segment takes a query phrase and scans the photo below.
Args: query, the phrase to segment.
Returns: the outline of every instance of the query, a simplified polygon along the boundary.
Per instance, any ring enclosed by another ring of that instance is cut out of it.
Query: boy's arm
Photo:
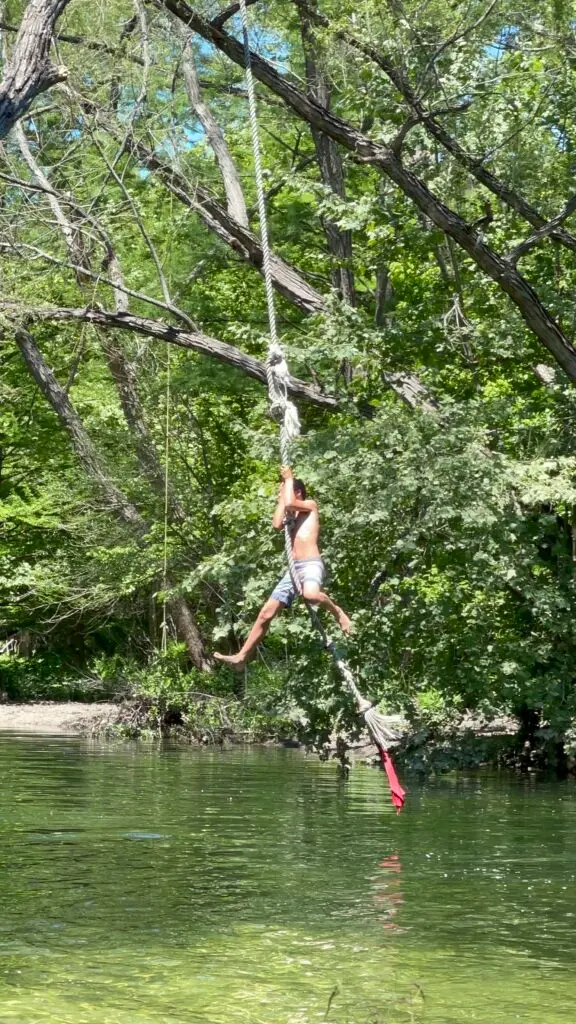
[[[317,510],[317,504],[315,500],[311,499],[301,500],[294,498],[289,502],[291,503],[286,502],[286,509],[289,511],[302,511],[311,512]]]
[[[291,509],[295,500],[294,489],[294,483],[292,470],[289,467],[281,466],[281,474],[283,481],[283,497],[286,509]]]
[[[281,471],[284,482],[283,484],[284,492],[284,501],[286,510],[291,511],[303,511],[310,512],[317,510],[317,503],[313,500],[300,500],[295,497],[294,490],[294,483],[292,471],[289,467],[282,467]]]
[[[283,526],[286,508],[285,499],[285,488],[283,483],[280,487],[278,494],[277,503],[272,519],[272,524],[275,529],[280,530]]]

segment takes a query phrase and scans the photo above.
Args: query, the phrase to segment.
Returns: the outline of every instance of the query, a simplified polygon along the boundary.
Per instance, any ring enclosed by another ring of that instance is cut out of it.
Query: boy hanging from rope
[[[282,480],[272,521],[274,529],[281,530],[287,517],[289,521],[293,555],[297,574],[302,587],[302,596],[312,603],[326,608],[334,617],[343,631],[347,634],[352,626],[348,615],[321,589],[324,576],[324,566],[318,546],[319,524],[318,508],[315,501],[307,498],[305,485],[300,479],[294,479],[292,471],[289,467],[281,467]],[[271,622],[282,609],[290,607],[296,594],[289,570],[277,584],[269,599],[264,604],[241,650],[235,655],[214,654],[214,658],[238,669],[242,669],[268,630]]]

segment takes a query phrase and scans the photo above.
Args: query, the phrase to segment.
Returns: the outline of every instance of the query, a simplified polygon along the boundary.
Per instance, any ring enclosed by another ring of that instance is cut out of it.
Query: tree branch
[[[196,212],[210,229],[261,273],[263,257],[260,239],[231,216],[202,186],[189,184],[183,176],[159,159],[156,154],[130,133],[127,144],[141,163],[156,174],[167,188],[185,205]],[[297,270],[272,253],[272,269],[274,285],[277,291],[307,314],[316,314],[325,310],[325,299],[301,277]]]
[[[389,144],[391,150],[399,157],[404,143],[407,136],[412,129],[418,125],[423,123],[424,118],[416,113],[412,113],[401,127],[395,137]],[[425,116],[435,117],[444,114],[451,114],[465,112],[471,105],[472,100],[468,100],[462,103],[432,111]]]
[[[555,231],[576,209],[576,194],[567,201],[563,208],[559,213],[540,228],[511,251],[506,258],[510,263],[515,264],[523,256],[542,240],[552,235]]]
[[[369,59],[384,72],[406,103],[431,136],[437,140],[472,176],[535,228],[539,229],[547,223],[544,217],[521,195],[485,168],[481,159],[468,153],[452,135],[435,119],[438,112],[426,110],[413,89],[405,72],[373,46],[364,42],[348,32],[336,30],[333,35]],[[576,252],[576,236],[560,228],[552,233],[553,240]],[[298,6],[304,6],[317,25],[326,28],[331,28],[329,19],[309,6],[308,0],[293,0]]]
[[[113,336],[102,336],[99,331],[101,346],[114,382],[127,425],[133,436],[137,457],[155,493],[165,499],[165,481],[164,470],[149,431],[139,392],[135,366],[126,356],[121,346]],[[90,258],[84,245],[78,226],[70,221],[61,204],[59,194],[51,188],[50,182],[36,161],[29,147],[22,125],[18,123],[13,130],[22,155],[41,190],[45,192],[72,261],[83,269],[76,274],[78,283],[87,301],[91,303],[93,296],[86,287],[87,279],[86,271],[91,272]],[[127,297],[121,268],[116,252],[108,235],[97,221],[91,218],[107,250],[107,263],[111,280],[114,284],[115,310],[117,314],[128,312]],[[174,519],[182,521],[186,518],[184,510],[173,493],[169,491],[170,510]],[[166,305],[171,306],[171,298],[160,267],[158,268],[164,286],[163,292]],[[140,220],[137,208],[132,204],[131,208],[147,241],[148,237]],[[182,319],[194,330],[194,323],[182,313]],[[113,170],[114,177],[123,189],[123,183]],[[158,259],[150,240],[151,254]],[[127,199],[132,203],[131,197],[125,192]],[[71,380],[65,390],[69,391]],[[77,212],[80,208],[74,203]]]
[[[217,28],[222,28],[226,22],[240,11],[240,3],[234,3],[227,8],[213,19],[212,20],[212,25]],[[246,0],[246,8],[258,2],[258,0]]]
[[[160,161],[157,156],[131,134],[128,143],[146,167],[155,172],[169,190],[186,205],[197,212],[209,229],[215,233],[262,274],[262,249],[260,239],[231,218],[227,212],[205,189],[198,185],[190,192],[191,185],[177,172]],[[282,295],[307,314],[312,315],[328,310],[325,299],[302,278],[296,269],[272,252],[271,265],[274,288]],[[415,374],[403,372],[404,381],[410,380],[413,386],[409,389],[398,384],[393,373],[387,380],[391,388],[404,402],[409,401],[409,393],[415,397],[413,408],[421,404],[417,396],[428,394],[427,405],[431,407],[434,403],[427,390]]]
[[[146,531],[146,524],[136,508],[116,486],[111,480],[104,468],[97,452],[68,396],[45,361],[30,333],[20,326],[15,326],[15,335],[18,346],[28,368],[43,395],[47,399],[71,437],[76,452],[91,480],[96,483],[105,497],[108,504],[122,520],[142,534]]]
[[[251,54],[253,75],[278,95],[300,117],[354,153],[359,161],[379,168],[439,228],[454,239],[473,261],[514,303],[530,329],[553,355],[572,381],[576,383],[576,349],[546,309],[535,291],[517,270],[484,242],[478,232],[472,228],[454,211],[445,205],[422,180],[404,166],[391,150],[373,141],[347,122],[327,111],[304,94],[266,60],[257,54]],[[161,0],[164,6],[224,53],[239,66],[244,67],[244,54],[242,45],[225,31],[216,29],[182,0]]]
[[[156,270],[166,309],[177,310],[179,319],[193,330],[197,327],[188,315],[173,302],[161,262],[153,242],[140,215],[138,208],[124,182],[123,178],[119,176],[116,170],[108,160],[105,153],[95,137],[93,137],[93,142],[107,169],[109,176],[116,182],[130,209],[139,230],[149,251]],[[124,282],[120,280],[119,284],[123,286]]]
[[[221,128],[208,105],[202,97],[190,35],[178,19],[173,19],[173,23],[180,34],[183,44],[182,69],[185,86],[190,104],[202,126],[207,140],[214,154],[222,179],[226,196],[228,213],[244,227],[248,228],[248,218],[244,194],[237,168]]]
[[[108,277],[99,272],[92,271],[86,264],[58,259],[39,247],[26,243],[0,242],[0,249],[17,252],[19,248],[24,252],[31,253],[51,264],[72,270],[77,276],[89,278],[97,284],[105,284],[112,288],[115,293],[119,292],[160,309],[170,314],[188,325],[192,322],[188,316],[180,311],[177,307],[148,295],[125,286],[118,274]],[[110,265],[111,271],[114,266]]]
[[[395,372],[383,371],[382,378],[402,399],[410,408],[418,408],[430,413],[438,410],[438,404],[430,395],[425,387],[415,375],[399,371]]]
[[[102,53],[115,57],[120,57],[138,65],[144,66],[144,62],[142,58],[136,55],[126,54],[121,47],[115,47],[98,40],[93,40],[85,36],[74,35],[66,33],[57,33],[54,37],[57,41],[62,43],[81,46],[89,50]],[[18,28],[5,22],[0,19],[0,30],[14,34],[18,33]]]
[[[130,135],[129,144],[143,164],[155,172],[166,187],[181,201],[199,214],[209,228],[213,231],[234,250],[261,272],[262,256],[260,240],[232,219],[223,208],[201,186],[197,186],[192,193],[188,190],[193,188],[184,178],[167,165],[163,164],[149,149]],[[310,286],[290,264],[273,255],[272,266],[275,288],[285,297],[309,315],[327,311],[324,297]],[[401,375],[404,382],[411,381],[409,388],[399,381],[398,375],[390,374],[385,378],[390,387],[401,399],[414,407],[422,405],[431,408],[436,404],[415,374],[404,371]],[[20,187],[56,196],[54,190],[1,173],[0,178]],[[121,291],[143,301],[149,301],[150,297],[132,291],[120,284]],[[118,289],[118,282],[99,276],[98,281]],[[177,307],[169,307],[153,299],[153,304],[173,313]],[[60,201],[78,210],[70,197],[59,197]],[[80,210],[81,214],[97,224],[93,216]],[[56,262],[53,257],[41,252],[44,257]],[[414,402],[410,403],[410,394],[415,398]],[[419,395],[427,398],[421,403]]]
[[[214,358],[218,361],[234,367],[263,384],[267,384],[265,364],[231,345],[198,332],[194,332],[129,313],[119,313],[99,308],[41,308],[17,306],[9,303],[0,303],[0,307],[10,314],[25,320],[49,322],[76,321],[85,322],[107,329],[118,329],[140,334],[179,346]],[[336,411],[339,406],[337,399],[292,376],[288,388],[291,396],[326,410]]]
[[[39,389],[58,417],[68,434],[75,452],[92,483],[96,485],[104,496],[111,510],[136,533],[139,540],[143,541],[150,528],[137,509],[111,479],[97,450],[69,397],[48,365],[30,333],[21,326],[16,326],[14,334],[22,356]],[[193,614],[181,595],[171,594],[168,603],[180,634],[185,642],[194,665],[201,670],[210,671],[211,665],[205,654],[202,638]],[[165,585],[172,591],[173,582],[167,576]]]
[[[457,29],[451,36],[444,41],[429,60],[421,76],[421,85],[425,80],[430,70],[438,58],[446,49],[465,38],[482,25],[489,16],[499,0],[491,0],[487,8],[477,19],[474,23],[461,29]]]

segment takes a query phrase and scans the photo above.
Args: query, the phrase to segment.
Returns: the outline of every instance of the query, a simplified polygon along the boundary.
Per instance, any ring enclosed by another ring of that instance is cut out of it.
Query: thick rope
[[[289,400],[287,387],[290,377],[289,371],[278,339],[272,271],[272,260],[269,242],[267,214],[256,99],[250,52],[248,15],[245,0],[240,0],[240,9],[242,24],[245,71],[251,137],[262,250],[262,270],[264,278],[269,328],[269,344],[266,368],[271,416],[281,424],[281,455],[283,463],[288,465],[288,448],[290,439],[300,433],[300,427],[297,409]]]
[[[262,250],[262,263],[269,323],[269,345],[266,366],[270,414],[280,425],[280,452],[282,465],[290,466],[290,442],[301,432],[297,409],[289,399],[288,389],[290,374],[278,337],[272,271],[272,256],[269,241],[265,191],[256,100],[249,41],[249,27],[246,0],[239,0],[242,27],[247,95]],[[379,751],[391,784],[393,801],[398,810],[402,806],[404,795],[396,777],[387,752],[389,744],[397,739],[396,733],[389,729],[384,718],[358,690],[352,670],[328,635],[316,610],[309,602],[304,599],[313,626],[320,635],[324,646],[331,654],[341,677],[353,698]],[[302,587],[296,571],[293,554],[290,524],[285,521],[284,530],[285,553],[294,588],[302,597]]]
[[[171,396],[171,372],[170,345],[166,346],[167,354],[165,407],[165,440],[164,463],[164,511],[163,562],[163,589],[164,593],[163,606],[163,616],[161,626],[161,652],[166,655],[168,644],[167,599],[168,575],[168,547],[169,525],[170,461],[170,418]]]

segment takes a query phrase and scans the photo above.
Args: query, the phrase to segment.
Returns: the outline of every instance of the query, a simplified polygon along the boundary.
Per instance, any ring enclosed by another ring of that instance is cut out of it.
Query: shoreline
[[[157,729],[149,728],[145,716],[141,717],[130,703],[65,701],[38,701],[27,703],[0,703],[0,734],[13,734],[76,738],[137,740],[158,735]],[[516,732],[517,723],[510,719],[502,718],[489,723],[468,716],[454,727],[432,734],[429,729],[415,730],[398,715],[389,715],[389,726],[399,734],[400,748],[397,752],[399,763],[425,772],[444,771],[467,764],[498,763],[503,748],[508,747]],[[296,737],[261,736],[257,737],[231,733],[220,739],[182,725],[168,729],[164,735],[178,742],[196,745],[233,745],[241,743],[304,747]],[[379,762],[378,750],[365,734],[345,744],[343,754],[348,764]],[[340,759],[338,737],[332,736],[328,757]]]
[[[127,715],[130,705],[125,703],[68,701],[36,701],[27,703],[0,703],[0,732],[14,732],[69,736],[73,735],[98,737],[126,724]],[[378,753],[367,737],[363,740],[358,740],[348,748],[351,752],[363,757]],[[403,734],[408,726],[398,715],[389,715],[389,726]],[[297,740],[289,738],[286,743],[300,746]],[[180,728],[184,734],[187,730]]]
[[[37,736],[84,739],[96,741],[145,741],[164,739],[187,746],[228,748],[241,745],[299,749],[323,759],[338,760],[345,771],[356,764],[380,764],[379,752],[365,732],[356,738],[332,736],[328,745],[318,750],[295,736],[280,735],[272,729],[257,733],[230,730],[218,736],[209,730],[179,723],[162,729],[150,722],[139,706],[128,702],[39,701],[28,703],[0,703],[0,736]],[[389,726],[398,733],[398,744],[393,744],[392,753],[399,772],[414,772],[427,776],[483,767],[504,768],[526,772],[551,771],[559,777],[576,776],[576,759],[569,755],[559,758],[556,748],[550,749],[545,729],[538,730],[531,743],[518,746],[518,722],[511,717],[501,716],[490,721],[470,715],[443,728],[415,727],[398,715],[389,715]]]
[[[67,701],[60,702],[0,703],[0,732],[12,732],[61,736],[77,736],[96,735],[121,722],[121,705],[110,702],[90,703]]]

